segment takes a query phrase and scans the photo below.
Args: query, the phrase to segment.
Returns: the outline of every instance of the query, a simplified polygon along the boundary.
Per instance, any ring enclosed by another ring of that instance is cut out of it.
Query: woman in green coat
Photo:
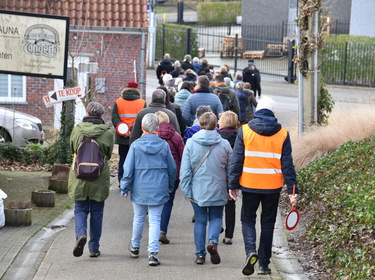
[[[76,244],[73,253],[74,257],[80,257],[83,253],[84,246],[87,240],[87,218],[90,213],[90,234],[89,249],[90,257],[96,257],[100,256],[99,245],[100,236],[101,238],[104,204],[104,200],[109,196],[110,178],[110,169],[107,161],[111,158],[114,143],[113,138],[113,134],[102,118],[104,113],[104,109],[102,105],[96,102],[92,102],[87,105],[86,109],[87,115],[83,118],[83,122],[76,125],[73,130],[70,137],[70,148],[73,154],[77,154],[77,149],[81,142],[84,136],[88,137],[95,138],[99,145],[100,152],[104,160],[104,167],[99,177],[95,180],[86,180],[76,178],[74,167],[74,161],[70,171],[68,185],[68,191],[70,198],[75,201],[75,207],[74,211],[75,219]]]

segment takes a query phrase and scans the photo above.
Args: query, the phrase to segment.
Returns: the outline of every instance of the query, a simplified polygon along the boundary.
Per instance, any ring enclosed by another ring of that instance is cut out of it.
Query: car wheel
[[[0,128],[0,143],[11,142],[11,138],[9,134],[6,129],[2,128]]]

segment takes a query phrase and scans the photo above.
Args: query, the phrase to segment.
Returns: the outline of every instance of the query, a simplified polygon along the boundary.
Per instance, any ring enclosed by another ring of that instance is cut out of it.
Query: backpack
[[[76,152],[74,155],[74,169],[76,178],[84,180],[92,181],[97,179],[101,175],[104,165],[104,159],[100,152],[99,145],[95,138],[91,138],[86,136],[84,136],[78,147]]]
[[[222,106],[224,111],[233,110],[233,105],[231,100],[228,94],[222,91],[221,89],[217,88],[218,96],[222,104]]]

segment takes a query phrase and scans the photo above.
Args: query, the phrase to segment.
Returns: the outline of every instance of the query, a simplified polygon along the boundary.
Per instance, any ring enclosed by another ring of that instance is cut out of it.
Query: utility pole
[[[149,0],[148,4],[147,2],[149,14],[149,19],[148,40],[148,67],[151,69],[155,68],[154,67],[155,56],[156,38],[156,19],[155,14],[156,0]]]

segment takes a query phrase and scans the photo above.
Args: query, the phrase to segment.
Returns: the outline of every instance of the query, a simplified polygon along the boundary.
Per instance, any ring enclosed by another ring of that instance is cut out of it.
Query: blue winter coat
[[[196,133],[187,141],[182,158],[180,173],[180,186],[185,198],[192,198],[200,207],[219,206],[226,205],[228,196],[227,187],[227,182],[228,172],[227,167],[232,153],[232,149],[228,141],[222,138],[216,130],[201,130]],[[192,172],[208,149],[215,143],[218,143],[211,151],[209,155],[192,177]]]
[[[154,134],[147,134],[142,136],[131,144],[128,154],[124,163],[124,174],[120,184],[122,196],[130,190],[131,192],[131,201],[137,204],[144,205],[161,205],[168,201],[169,197],[168,188],[173,191],[176,174],[176,165],[167,142]]]
[[[239,179],[242,173],[244,160],[245,156],[243,138],[243,131],[241,126],[238,132],[233,150],[233,154],[229,168],[229,189],[240,189],[245,192],[268,194],[280,192],[281,188],[273,190],[253,189],[242,187],[239,183]],[[247,124],[254,132],[264,136],[271,136],[279,132],[282,127],[275,117],[273,112],[267,109],[262,109],[254,113],[254,119]],[[288,187],[288,194],[292,194],[293,185],[297,184],[296,177],[296,173],[294,167],[292,155],[292,150],[289,133],[288,134],[283,144],[281,157],[282,173],[284,176],[284,180]]]

